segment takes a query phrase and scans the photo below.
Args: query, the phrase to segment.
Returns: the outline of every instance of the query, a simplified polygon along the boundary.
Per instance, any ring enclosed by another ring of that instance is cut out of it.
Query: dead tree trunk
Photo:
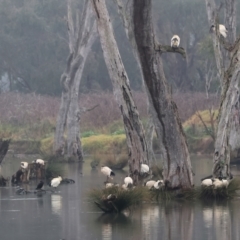
[[[90,2],[87,0],[85,1],[82,16],[81,18],[77,17],[75,28],[73,22],[71,6],[71,0],[68,0],[68,23],[69,45],[70,52],[67,63],[67,67],[61,78],[61,83],[63,88],[60,108],[57,120],[54,146],[54,150],[57,155],[64,155],[65,144],[64,133],[67,126],[67,153],[68,157],[74,157],[81,161],[82,159],[82,151],[80,139],[80,128],[79,124],[80,118],[78,106],[78,99],[79,87],[83,70],[87,56],[90,50],[96,36],[95,29],[91,20],[92,16]]]
[[[219,74],[221,86],[222,88],[221,101],[218,120],[219,119],[216,137],[215,147],[215,151],[213,159],[213,176],[217,177],[221,176],[228,177],[230,176],[230,152],[237,149],[240,147],[240,105],[239,96],[240,98],[239,89],[239,75],[240,67],[239,60],[240,54],[240,39],[237,39],[233,44],[234,38],[236,35],[236,25],[235,0],[225,0],[225,25],[228,26],[228,35],[227,40],[232,41],[232,45],[224,40],[220,34],[217,26],[215,31],[212,35],[215,57]],[[206,4],[208,16],[208,20],[211,25],[218,26],[218,19],[219,9],[218,11],[214,0],[206,0]],[[224,55],[225,59],[222,59]]]
[[[98,30],[102,47],[104,57],[106,65],[108,69],[109,74],[112,81],[114,94],[117,102],[121,111],[122,116],[127,139],[127,143],[129,151],[129,164],[130,174],[133,178],[135,183],[137,183],[140,171],[140,164],[145,163],[149,164],[148,160],[147,151],[147,146],[144,133],[142,124],[139,118],[139,114],[133,99],[129,84],[129,80],[121,59],[121,58],[113,32],[112,26],[106,6],[105,1],[100,1],[92,0],[93,5],[96,15]]]
[[[133,27],[131,19],[131,14],[132,14],[131,10],[128,6],[124,6],[122,0],[115,0],[116,3],[118,7],[118,12],[122,21],[125,32],[128,39],[132,47],[133,53],[134,56],[136,60],[141,74],[142,84],[143,89],[145,90],[145,85],[141,66],[136,44],[134,36]],[[148,148],[148,153],[150,166],[154,161],[154,164],[156,164],[156,160],[152,145],[153,137],[153,136],[155,129],[153,118],[154,115],[151,112],[151,108],[148,103],[148,120],[147,125],[145,130],[146,134],[146,141]]]
[[[193,185],[193,179],[190,158],[186,141],[178,113],[177,107],[172,98],[164,73],[162,64],[161,55],[156,50],[157,48],[160,53],[166,52],[179,52],[184,54],[184,50],[181,48],[177,48],[176,51],[169,46],[156,46],[152,21],[152,0],[133,0],[133,17],[134,35],[141,64],[149,102],[154,112],[154,117],[157,134],[163,144],[164,154],[163,173],[164,179],[170,188],[191,188]]]

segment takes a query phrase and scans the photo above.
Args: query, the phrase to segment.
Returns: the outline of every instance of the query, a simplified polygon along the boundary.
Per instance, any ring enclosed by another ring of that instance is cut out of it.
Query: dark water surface
[[[143,205],[130,214],[126,211],[124,214],[112,215],[103,215],[88,202],[87,195],[88,190],[93,188],[102,187],[105,179],[98,170],[92,171],[90,165],[90,159],[88,159],[82,164],[64,164],[64,176],[76,180],[75,184],[61,185],[55,193],[48,193],[40,195],[33,194],[23,195],[15,195],[16,188],[11,186],[0,188],[0,240],[57,240],[61,239],[70,240],[87,239],[120,240],[124,239],[139,240],[164,239],[169,240],[188,240],[192,239],[201,240],[240,240],[240,199],[235,199],[230,201],[218,202],[196,202],[186,201],[182,202],[172,201],[165,204],[161,203],[157,205]],[[200,157],[192,157],[192,163],[195,174],[195,184],[199,185],[201,178],[210,174],[211,170],[211,159]],[[12,159],[3,162],[2,171],[4,176],[10,176],[18,169],[20,160]],[[115,182],[122,182],[127,172],[116,172]],[[28,185],[23,185],[24,189],[33,190],[36,186],[37,182],[32,182]],[[239,166],[234,165],[231,172],[237,177],[240,173]],[[44,189],[48,189],[47,185]]]

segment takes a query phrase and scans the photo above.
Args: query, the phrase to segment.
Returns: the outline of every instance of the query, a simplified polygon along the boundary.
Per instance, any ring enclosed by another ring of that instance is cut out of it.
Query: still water
[[[48,193],[40,195],[33,194],[23,195],[15,195],[16,187],[9,186],[0,188],[0,240],[58,240],[62,239],[67,240],[137,240],[176,240],[188,240],[192,239],[201,240],[240,240],[240,199],[235,199],[230,201],[218,202],[205,202],[175,201],[164,203],[149,205],[143,205],[131,213],[118,214],[114,215],[104,215],[99,210],[95,208],[88,202],[87,193],[89,189],[104,187],[103,183],[105,179],[98,170],[92,170],[90,166],[91,159],[87,159],[83,164],[64,164],[64,177],[70,178],[75,180],[75,184],[60,185],[55,193]],[[192,159],[193,168],[195,173],[195,184],[199,185],[201,178],[210,174],[211,170],[211,159],[193,156]],[[4,176],[9,176],[18,170],[20,159],[9,159],[3,163],[2,170]],[[122,182],[127,172],[121,171],[116,173],[115,182]],[[232,165],[232,173],[237,177],[240,173],[240,166]],[[21,186],[32,191],[36,186],[38,182],[31,182],[31,184]],[[48,190],[48,185],[44,187]]]

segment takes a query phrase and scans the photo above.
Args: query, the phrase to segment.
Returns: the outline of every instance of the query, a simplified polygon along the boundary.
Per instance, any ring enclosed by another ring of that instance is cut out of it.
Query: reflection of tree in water
[[[97,219],[96,223],[101,225],[101,232],[102,238],[103,240],[118,239],[123,239],[130,235],[127,234],[133,232],[133,223],[130,218],[126,217],[127,216],[122,213],[117,213],[119,214],[103,214]]]
[[[159,210],[160,209],[159,205],[154,205],[156,206],[150,206],[142,210],[142,218],[141,216],[142,224],[142,234],[143,238],[141,239],[157,239],[158,237],[158,235],[159,229],[158,229],[160,221],[159,216],[160,215]]]
[[[51,203],[52,211],[55,215],[56,214],[60,215],[62,210],[62,196],[54,194],[52,194],[51,197]]]
[[[193,205],[189,202],[177,202],[173,201],[175,202],[170,202],[166,203],[163,209],[162,209],[164,213],[165,219],[165,231],[164,233],[165,235],[163,239],[167,239],[169,240],[173,239],[186,240],[192,240],[193,238],[193,222],[194,218],[193,209]]]
[[[231,240],[231,217],[228,203],[230,202],[226,201],[222,201],[220,202],[205,202],[203,208],[203,218],[204,224],[207,229],[207,233],[208,237],[214,237],[219,240],[224,240],[226,239]]]

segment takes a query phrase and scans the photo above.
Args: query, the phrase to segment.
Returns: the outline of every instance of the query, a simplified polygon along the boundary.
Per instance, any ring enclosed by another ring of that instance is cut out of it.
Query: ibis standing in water
[[[101,168],[101,172],[106,176],[107,176],[107,179],[106,181],[107,183],[109,178],[113,179],[113,176],[115,176],[115,174],[110,168],[106,166],[102,166]]]
[[[52,179],[50,185],[52,187],[56,189],[58,187],[62,180],[62,177],[60,176],[57,177]]]

